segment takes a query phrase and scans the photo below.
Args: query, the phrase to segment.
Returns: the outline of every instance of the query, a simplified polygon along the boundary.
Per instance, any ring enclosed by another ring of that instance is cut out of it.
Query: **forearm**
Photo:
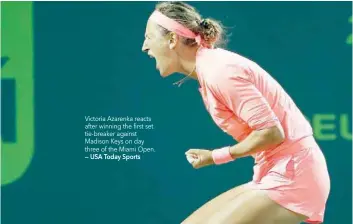
[[[278,145],[278,144],[282,143],[285,137],[284,132],[281,126],[276,126],[274,127],[273,127],[261,130],[254,131],[246,138],[242,141],[235,145],[230,147],[229,151],[231,155],[234,159],[248,156],[253,154],[267,149],[272,146]]]

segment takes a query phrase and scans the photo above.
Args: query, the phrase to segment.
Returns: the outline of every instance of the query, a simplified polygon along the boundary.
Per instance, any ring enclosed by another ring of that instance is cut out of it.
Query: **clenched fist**
[[[212,156],[212,152],[211,150],[197,149],[190,149],[185,153],[187,158],[187,159],[192,166],[197,169],[203,167],[214,164],[214,162]]]

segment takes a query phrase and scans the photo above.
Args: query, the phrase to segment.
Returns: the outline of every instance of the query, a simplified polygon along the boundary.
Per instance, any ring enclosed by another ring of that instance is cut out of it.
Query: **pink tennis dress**
[[[307,223],[323,223],[324,212],[330,189],[330,181],[325,158],[314,138],[311,126],[304,116],[290,97],[285,91],[268,73],[255,63],[235,53],[222,49],[212,49],[202,48],[197,52],[196,63],[196,69],[200,86],[200,92],[206,107],[215,123],[225,132],[239,142],[248,136],[252,131],[267,128],[281,123],[286,136],[285,141],[274,148],[254,154],[255,162],[253,179],[248,185],[255,189],[265,190],[271,199],[288,209],[308,217]]]

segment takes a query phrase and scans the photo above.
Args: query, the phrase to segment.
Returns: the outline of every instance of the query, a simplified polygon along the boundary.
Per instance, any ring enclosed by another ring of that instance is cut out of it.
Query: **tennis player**
[[[163,2],[157,4],[155,10],[148,19],[143,47],[143,51],[156,60],[156,66],[163,78],[177,72],[185,74],[187,79],[192,78],[198,80],[200,86],[199,90],[208,111],[217,125],[236,140],[238,144],[212,150],[200,149],[191,149],[186,152],[186,157],[195,169],[211,165],[219,165],[239,159],[243,157],[252,156],[255,160],[253,179],[249,182],[223,193],[196,210],[182,224],[296,224],[304,221],[308,223],[322,223],[326,204],[330,190],[330,181],[325,158],[314,138],[311,126],[291,98],[276,80],[256,63],[238,54],[218,47],[223,37],[222,25],[218,22],[211,19],[203,19],[193,7],[185,3],[179,2]],[[235,175],[241,170],[234,170]],[[178,83],[183,84],[184,80]]]

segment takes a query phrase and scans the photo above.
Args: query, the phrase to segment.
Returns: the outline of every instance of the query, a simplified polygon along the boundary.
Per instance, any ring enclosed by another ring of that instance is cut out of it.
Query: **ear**
[[[171,32],[168,39],[169,48],[171,49],[175,49],[175,47],[176,47],[179,40],[178,36],[174,33],[172,32]]]

